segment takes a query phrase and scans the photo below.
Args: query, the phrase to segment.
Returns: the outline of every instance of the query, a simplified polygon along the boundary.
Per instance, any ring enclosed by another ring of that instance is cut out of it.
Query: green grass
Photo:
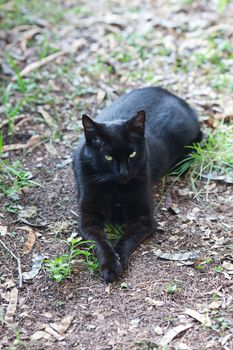
[[[115,241],[119,240],[122,237],[123,233],[123,227],[120,225],[115,224],[115,225],[109,223],[104,225],[104,230],[107,235],[109,240],[114,242]]]
[[[22,168],[19,162],[11,163],[7,160],[2,160],[0,157],[0,197],[1,194],[10,199],[14,201],[19,200],[21,192],[25,188],[37,186],[40,185],[36,182],[31,180],[32,176],[32,173]],[[2,138],[0,138],[0,144],[2,144]],[[1,157],[1,151],[0,154]]]
[[[97,259],[94,254],[94,246],[93,241],[84,241],[80,238],[76,239],[72,239],[69,243],[69,252],[51,260],[49,259],[44,260],[44,266],[48,273],[51,279],[58,283],[62,281],[70,276],[73,270],[73,262],[76,257],[83,257],[83,262],[87,267],[90,271],[95,272],[94,271],[98,270],[99,266]]]
[[[94,253],[94,249],[95,245],[93,241],[84,241],[80,238],[72,239],[71,242],[65,242],[69,244],[69,252],[61,255],[53,259],[48,259],[44,260],[44,266],[48,273],[51,279],[58,283],[71,276],[73,269],[73,262],[76,257],[82,257],[82,264],[83,262],[91,273],[96,272],[99,268],[99,264],[97,259]],[[122,228],[120,225],[105,224],[104,230],[110,240],[114,242],[120,239],[123,233]]]
[[[188,148],[192,151],[187,158],[180,162],[180,163],[169,173],[178,177],[187,172],[187,176],[194,189],[196,181],[200,179],[207,179],[207,181],[216,180],[222,180],[233,184],[233,125],[227,124],[218,126],[213,132],[209,134],[208,138],[205,142],[196,144]]]

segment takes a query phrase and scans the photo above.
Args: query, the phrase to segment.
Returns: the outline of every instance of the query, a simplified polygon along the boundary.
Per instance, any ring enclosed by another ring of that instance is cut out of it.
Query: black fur
[[[94,121],[87,116],[83,115],[84,136],[74,154],[73,166],[78,187],[79,199],[80,228],[83,238],[96,241],[96,251],[100,266],[100,272],[105,281],[113,282],[127,264],[129,257],[135,248],[145,239],[153,233],[154,228],[152,190],[152,185],[188,152],[185,147],[201,140],[201,132],[197,114],[185,101],[161,88],[150,87],[135,90],[121,97],[103,111]],[[104,232],[104,225],[107,222],[124,224],[124,235],[114,247],[109,242]]]

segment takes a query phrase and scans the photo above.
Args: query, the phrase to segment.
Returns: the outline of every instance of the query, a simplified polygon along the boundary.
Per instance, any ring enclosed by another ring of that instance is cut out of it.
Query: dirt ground
[[[14,124],[14,137],[5,136],[4,143],[13,145],[26,143],[32,136],[38,136],[40,142],[22,150],[6,151],[4,155],[14,162],[18,158],[25,168],[33,172],[33,179],[41,185],[24,191],[16,203],[1,195],[0,218],[0,239],[20,259],[22,272],[30,271],[35,253],[51,259],[67,251],[66,239],[78,235],[77,203],[73,176],[70,163],[72,152],[81,133],[80,116],[85,112],[93,116],[122,93],[135,87],[160,85],[182,96],[198,110],[205,130],[210,133],[218,119],[232,120],[232,61],[233,53],[221,46],[223,42],[233,42],[233,5],[231,1],[222,12],[217,1],[87,1],[83,2],[70,0],[46,2],[10,1],[3,5],[1,37],[1,77],[4,87],[11,82],[15,72],[7,59],[9,53],[21,70],[34,62],[58,52],[62,54],[25,74],[25,91],[14,90],[10,100],[13,105],[26,93],[28,98],[19,112],[21,119]],[[19,289],[17,262],[2,244],[0,248],[0,349],[71,349],[90,350],[124,349],[233,350],[233,294],[232,273],[233,223],[233,185],[215,181],[199,181],[195,192],[185,176],[174,183],[174,178],[170,177],[154,186],[155,212],[158,228],[154,236],[139,247],[130,259],[129,266],[118,281],[112,284],[105,284],[96,273],[91,273],[80,261],[76,261],[71,276],[60,283],[52,281],[43,267],[34,278],[23,282],[23,287]],[[33,248],[27,255],[23,253],[29,227],[37,236]],[[3,321],[13,293],[17,293],[17,304],[9,323]],[[197,256],[194,260],[182,261],[172,254],[190,252]],[[0,125],[4,120],[4,109],[1,108]],[[13,207],[16,213],[6,211],[6,205]],[[29,208],[33,209],[33,214],[29,214]],[[172,253],[166,257],[161,253]]]

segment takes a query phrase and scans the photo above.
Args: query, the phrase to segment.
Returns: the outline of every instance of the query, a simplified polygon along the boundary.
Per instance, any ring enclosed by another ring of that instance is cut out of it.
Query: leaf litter
[[[199,1],[151,1],[143,4],[135,0],[127,4],[113,2],[99,3],[92,2],[77,8],[73,2],[57,3],[56,10],[48,3],[44,15],[40,6],[32,16],[33,9],[25,7],[32,24],[8,23],[7,40],[0,29],[3,52],[9,52],[16,62],[29,90],[25,94],[36,101],[26,101],[12,122],[15,133],[14,138],[6,137],[9,123],[5,115],[0,114],[5,151],[10,158],[21,157],[28,168],[33,169],[45,187],[26,192],[21,206],[38,206],[33,225],[24,217],[21,221],[39,229],[44,233],[36,237],[36,245],[30,244],[28,249],[38,254],[56,256],[64,254],[64,242],[72,233],[79,234],[77,227],[73,228],[71,223],[77,210],[72,174],[69,167],[71,150],[80,133],[81,127],[80,115],[87,112],[94,116],[105,106],[126,90],[143,85],[161,85],[183,97],[199,111],[204,126],[213,130],[222,127],[218,122],[230,123],[232,119],[232,87],[228,76],[232,76],[229,42],[232,34],[231,3],[221,15],[217,11],[217,1],[210,1],[206,7]],[[161,233],[159,241],[148,241],[133,255],[123,280],[127,288],[121,288],[122,281],[107,287],[96,277],[78,269],[66,283],[58,286],[40,275],[35,279],[41,270],[40,258],[34,272],[30,274],[30,260],[27,255],[21,257],[23,269],[30,279],[26,289],[20,290],[34,317],[40,318],[41,328],[33,322],[29,325],[20,317],[18,306],[14,315],[22,335],[22,340],[30,348],[30,337],[36,339],[42,348],[54,349],[56,341],[65,342],[66,349],[75,346],[85,348],[134,348],[134,339],[153,339],[150,344],[159,344],[162,335],[169,334],[164,341],[172,347],[204,350],[203,339],[208,339],[209,348],[223,346],[230,349],[232,344],[231,327],[221,330],[222,336],[203,324],[206,311],[212,320],[216,312],[232,326],[232,319],[230,311],[232,288],[231,278],[232,220],[232,189],[224,184],[227,175],[213,183],[211,177],[221,175],[209,171],[207,180],[209,193],[208,200],[202,195],[195,199],[197,189],[188,186],[185,176],[169,189],[170,195],[156,213]],[[15,228],[10,216],[5,213],[2,205],[0,209],[1,226],[8,228],[2,237],[12,252],[23,251],[24,241]],[[1,268],[0,290],[4,281],[11,280],[14,269],[13,264],[5,263],[8,256],[4,247],[4,264]],[[3,59],[1,63],[3,77],[17,85],[19,81],[10,65]],[[195,264],[200,255],[202,262],[214,257],[214,263],[206,264],[202,275],[198,269],[179,268],[181,263]],[[188,307],[197,318],[190,328],[181,330],[187,325],[179,322],[181,316]],[[59,331],[64,319],[74,313],[75,318],[62,335]],[[38,144],[27,147],[25,142],[33,136],[40,137]],[[178,285],[172,296],[164,291],[167,285]],[[22,93],[17,88],[10,100],[12,104],[17,101]],[[62,15],[57,23],[49,23],[60,8]],[[49,321],[56,320],[55,330],[43,315],[50,315]],[[221,273],[213,270],[217,262],[222,269]],[[40,106],[48,115],[38,116]],[[6,335],[9,343],[12,338],[8,328]],[[38,89],[38,95],[34,98],[32,93]],[[219,327],[224,327],[225,323],[219,320]],[[14,11],[13,1],[8,11]],[[157,186],[156,193],[164,186]],[[4,23],[10,17],[3,16]],[[197,254],[197,259],[193,258],[192,252]],[[202,180],[197,186],[204,187]],[[27,139],[23,138],[23,133],[27,133]],[[59,223],[69,221],[71,225]],[[154,249],[154,242],[160,249]],[[208,217],[218,217],[209,221]],[[20,19],[24,21],[24,12]]]

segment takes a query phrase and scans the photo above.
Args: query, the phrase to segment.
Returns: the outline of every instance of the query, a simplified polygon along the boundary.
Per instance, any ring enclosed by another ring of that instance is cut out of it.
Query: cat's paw
[[[101,266],[100,275],[106,282],[113,282],[117,279],[119,275],[122,271],[122,266],[119,258],[117,257],[113,257],[111,260],[109,259]]]
[[[124,269],[127,268],[129,257],[129,253],[127,248],[125,249],[124,245],[120,244],[118,244],[115,249],[118,256],[119,256],[122,268]]]

